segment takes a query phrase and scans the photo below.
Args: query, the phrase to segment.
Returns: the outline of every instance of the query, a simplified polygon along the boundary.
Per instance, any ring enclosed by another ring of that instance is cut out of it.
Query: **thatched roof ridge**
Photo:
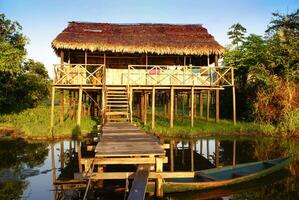
[[[52,45],[55,50],[64,49],[99,51],[107,51],[129,53],[146,53],[165,54],[188,55],[198,55],[215,53],[220,55],[223,51],[223,47],[215,40],[213,36],[208,33],[207,29],[198,24],[152,24],[148,23],[130,24],[93,23],[87,22],[70,22],[67,28],[53,40]]]

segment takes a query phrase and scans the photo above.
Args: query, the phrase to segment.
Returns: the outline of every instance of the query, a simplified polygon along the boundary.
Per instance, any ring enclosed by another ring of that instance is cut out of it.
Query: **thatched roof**
[[[189,24],[185,25],[169,24],[122,24],[100,23],[70,22],[67,28],[53,40],[52,45],[55,50],[64,49],[79,50],[102,51],[107,51],[129,53],[146,53],[165,54],[188,55],[219,54],[223,52],[223,47],[215,40],[213,36],[208,33],[207,29],[199,25]]]

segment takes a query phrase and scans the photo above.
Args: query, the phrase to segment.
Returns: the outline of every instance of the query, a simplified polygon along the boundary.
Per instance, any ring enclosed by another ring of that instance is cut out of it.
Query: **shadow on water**
[[[170,142],[170,148],[165,151],[168,158],[168,163],[164,163],[163,171],[195,171],[219,166],[218,167],[230,165],[277,158],[292,155],[294,159],[293,163],[287,169],[255,181],[237,185],[233,187],[217,189],[218,190],[165,194],[164,199],[223,199],[260,199],[299,199],[299,156],[298,141],[283,141],[274,139],[264,138],[204,138],[196,140],[169,140],[163,139],[166,143]],[[78,158],[83,157],[94,157],[93,151],[88,151],[89,145],[94,145],[95,141],[89,140],[82,142],[73,140],[53,143],[41,142],[27,142],[23,140],[0,139],[0,199],[51,199],[60,197],[64,197],[68,199],[78,199],[84,192],[86,184],[77,184],[75,188],[70,189],[70,185],[53,188],[53,180],[70,180],[74,179],[74,174],[81,170],[78,164]],[[104,185],[104,189],[94,189],[91,196],[95,199],[123,199],[124,193],[125,181],[100,181],[93,184],[93,188]],[[117,171],[121,169],[125,171],[131,170],[129,166],[115,166],[107,171]],[[78,136],[78,130],[74,130],[74,136]],[[152,196],[147,196],[147,199],[156,199]]]

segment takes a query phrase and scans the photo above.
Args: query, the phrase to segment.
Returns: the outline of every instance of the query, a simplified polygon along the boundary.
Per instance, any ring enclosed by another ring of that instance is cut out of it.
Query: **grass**
[[[0,115],[0,130],[8,130],[12,129],[15,130],[15,135],[17,132],[17,136],[22,136],[22,137],[35,139],[42,138],[52,138],[52,135],[50,125],[50,106],[46,105],[44,106],[40,106],[36,108],[27,109],[19,113],[7,114]],[[94,132],[96,129],[97,121],[92,119],[89,117],[82,117],[81,124],[81,128],[76,127],[76,120],[66,119],[64,122],[63,126],[59,126],[58,119],[58,107],[55,111],[55,117],[54,138],[67,138],[76,137],[80,135],[85,136],[90,133]]]
[[[174,127],[169,129],[169,119],[164,117],[162,113],[156,113],[155,127],[152,131],[151,124],[150,120],[148,122],[144,127],[143,123],[139,119],[135,119],[136,123],[145,130],[149,132],[153,132],[158,135],[166,137],[180,137],[182,138],[203,136],[212,135],[226,135],[234,133],[235,134],[241,135],[261,132],[261,127],[259,124],[246,122],[239,122],[234,126],[232,121],[223,119],[216,123],[214,119],[207,121],[198,117],[194,118],[194,126],[192,129],[190,126],[190,117],[186,116],[183,123],[182,117],[180,116],[174,120]],[[150,119],[150,115],[148,115],[147,119]]]

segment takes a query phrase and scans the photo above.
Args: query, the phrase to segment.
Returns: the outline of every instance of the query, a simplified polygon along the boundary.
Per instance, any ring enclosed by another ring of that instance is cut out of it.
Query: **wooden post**
[[[78,105],[77,118],[77,126],[81,127],[80,126],[81,124],[81,120],[82,106],[82,96],[83,90],[81,86],[79,89]]]
[[[173,149],[174,141],[172,140],[170,140],[170,171],[173,172],[174,170],[174,154]]]
[[[178,113],[178,95],[176,92],[174,100],[174,115],[175,119],[177,119]]]
[[[236,140],[234,140],[233,143],[233,166],[237,165],[236,164]]]
[[[191,128],[195,127],[194,126],[194,87],[192,87],[191,90]]]
[[[155,127],[155,87],[153,87],[152,90],[152,100],[151,104],[152,102],[152,106],[151,121],[151,125],[153,126],[151,126],[153,130]]]
[[[182,94],[181,99],[182,97],[182,123],[184,123],[184,119],[185,109],[185,94]]]
[[[51,101],[51,118],[50,123],[52,136],[54,136],[54,115],[55,99],[55,86],[52,86]]]
[[[200,119],[204,118],[203,117],[203,93],[204,92],[200,91],[200,99],[199,97],[200,105]]]
[[[236,124],[236,103],[235,90],[235,86],[233,86],[232,89],[233,103],[233,122],[235,126]]]
[[[155,192],[157,197],[163,197],[163,184],[162,177],[163,176],[159,177],[156,179],[156,183]],[[163,172],[163,159],[161,158],[156,158],[156,172]]]
[[[200,143],[200,155],[202,155],[203,146],[203,142],[201,138]]]
[[[209,117],[210,107],[210,90],[207,90],[207,94],[206,109],[206,120],[209,121]]]
[[[54,144],[52,141],[51,146],[51,155],[52,169],[52,179],[53,183],[56,182],[56,171],[55,156],[54,148]]]
[[[148,93],[145,92],[144,95],[144,125],[148,124],[147,123],[147,115],[148,101]]]
[[[64,121],[64,90],[62,89],[60,89],[59,105],[59,125],[62,126]]]
[[[215,98],[216,98],[215,105],[215,120],[217,124],[219,121],[219,92],[221,91],[217,90],[214,92],[216,93]]]
[[[130,121],[132,124],[133,120],[133,88],[131,88],[129,89],[130,93]]]
[[[171,95],[170,102],[170,128],[173,128],[173,123],[174,109],[174,88],[172,85],[171,89],[171,93],[170,97]]]
[[[141,94],[141,102],[140,103],[141,107],[140,105],[141,110],[140,108],[142,122],[145,123],[145,120],[144,115],[145,117],[144,113],[144,109],[145,99],[145,95],[143,91]]]
[[[197,113],[197,95],[194,91],[194,117],[196,117]]]

